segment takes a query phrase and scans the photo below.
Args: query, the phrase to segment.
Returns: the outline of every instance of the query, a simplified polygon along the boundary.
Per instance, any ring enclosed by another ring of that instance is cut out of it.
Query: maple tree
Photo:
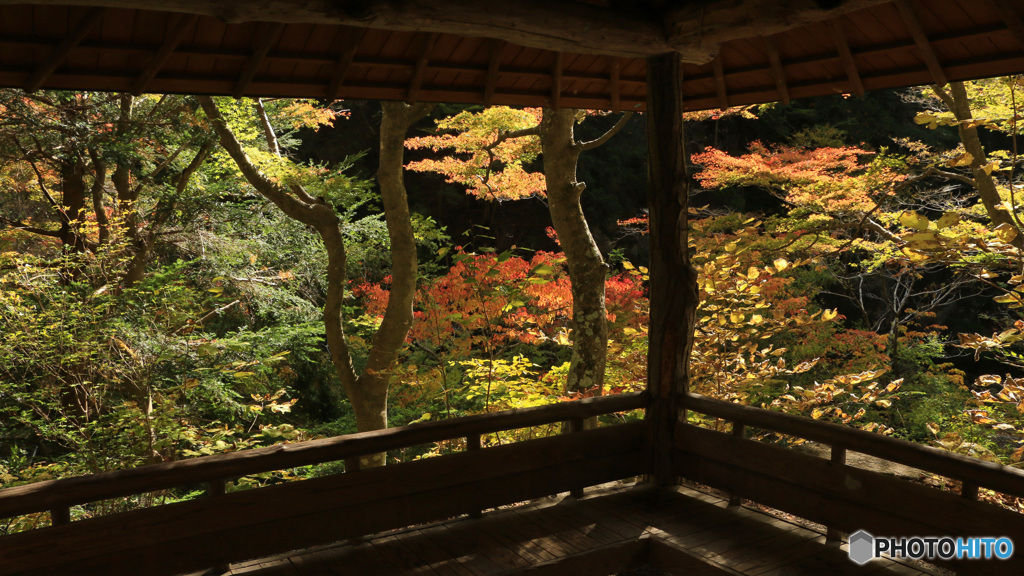
[[[225,149],[251,186],[289,216],[314,229],[324,244],[328,257],[327,267],[328,285],[323,317],[332,362],[352,405],[360,432],[387,428],[387,396],[390,379],[388,373],[411,325],[411,303],[416,269],[415,248],[401,173],[402,141],[410,125],[429,111],[427,106],[386,105],[383,120],[379,176],[392,246],[392,275],[399,290],[390,299],[385,317],[378,331],[366,365],[359,374],[354,367],[343,324],[343,301],[347,279],[345,242],[341,221],[333,205],[327,202],[332,179],[321,179],[316,170],[308,170],[274,154],[261,163],[254,161],[212,98],[200,97],[200,103]],[[365,465],[378,466],[385,464],[385,454],[361,456]],[[315,197],[306,189],[316,186],[321,194]],[[342,179],[335,175],[334,185]]]
[[[440,160],[426,160],[410,163],[409,170],[434,171],[446,175],[449,181],[464,185],[475,195],[496,200],[522,199],[542,195],[546,198],[554,229],[565,255],[573,294],[573,313],[572,330],[573,354],[565,388],[572,391],[603,388],[607,351],[608,332],[605,299],[606,263],[592,236],[580,203],[586,185],[576,179],[578,156],[605,143],[626,124],[631,114],[626,114],[602,136],[587,142],[578,142],[574,134],[574,126],[586,117],[586,112],[569,109],[536,109],[516,110],[505,107],[492,107],[478,113],[465,112],[437,123],[442,134],[411,139],[406,145],[413,149],[429,147],[435,151],[452,151]],[[531,172],[525,167],[539,156],[543,163],[543,173]]]

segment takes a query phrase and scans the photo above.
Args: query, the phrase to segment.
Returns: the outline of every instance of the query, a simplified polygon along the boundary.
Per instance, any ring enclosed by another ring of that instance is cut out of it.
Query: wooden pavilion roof
[[[261,3],[238,0],[73,0],[20,3],[0,0],[0,87],[331,98],[348,98],[627,109],[645,108],[645,56],[674,49],[684,54],[684,102],[688,109],[715,108],[822,95],[1010,74],[1024,71],[1024,0],[844,0],[645,1],[571,0],[485,2],[413,0],[403,3],[276,0]],[[133,8],[141,5],[166,11]]]

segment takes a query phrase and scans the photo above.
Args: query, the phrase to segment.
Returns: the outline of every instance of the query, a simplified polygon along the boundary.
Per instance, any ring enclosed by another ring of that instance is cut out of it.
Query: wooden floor
[[[860,568],[847,558],[846,546],[827,545],[821,533],[746,507],[729,507],[723,499],[687,488],[658,492],[644,487],[619,485],[590,489],[582,500],[565,496],[537,501],[521,507],[488,512],[480,519],[460,519],[371,536],[360,544],[344,543],[231,566],[231,574],[253,576],[397,575],[456,576],[493,575],[607,575],[637,568],[636,574],[672,574],[781,576],[786,575],[913,575],[933,574],[885,559],[877,559]]]

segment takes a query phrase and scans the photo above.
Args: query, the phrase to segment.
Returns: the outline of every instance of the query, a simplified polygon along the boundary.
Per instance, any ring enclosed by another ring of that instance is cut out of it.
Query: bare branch
[[[596,148],[604,144],[616,134],[624,128],[633,115],[633,111],[627,111],[620,117],[614,126],[598,138],[590,141],[577,144],[580,150],[585,151]]]

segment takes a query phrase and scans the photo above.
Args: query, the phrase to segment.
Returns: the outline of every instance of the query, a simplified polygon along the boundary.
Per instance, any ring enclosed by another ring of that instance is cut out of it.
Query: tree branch
[[[617,133],[622,130],[631,118],[633,114],[633,111],[627,111],[620,117],[614,126],[598,138],[587,142],[579,143],[578,145],[581,151],[586,151],[596,148],[604,144]]]

